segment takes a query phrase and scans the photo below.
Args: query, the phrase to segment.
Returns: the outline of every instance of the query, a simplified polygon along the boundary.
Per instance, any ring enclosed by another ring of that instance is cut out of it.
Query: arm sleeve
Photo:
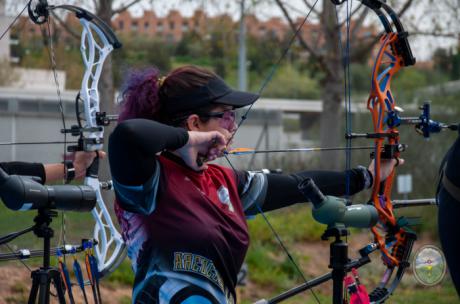
[[[171,127],[150,120],[140,119],[134,119],[119,124],[109,138],[109,159],[115,191],[119,202],[122,208],[128,211],[147,215],[152,213],[155,209],[156,205],[156,199],[160,177],[161,167],[156,157],[156,154],[166,149],[174,150],[183,146],[188,140],[188,132],[184,129]]]
[[[41,163],[36,163],[16,162],[1,162],[0,166],[6,173],[12,175],[35,176],[40,178],[42,184],[46,183],[46,175],[44,165]]]
[[[143,119],[134,119],[123,122],[118,125],[110,136],[109,141],[109,159],[112,176],[118,182],[125,185],[141,185],[150,179],[155,171],[157,165],[156,160],[156,154],[166,149],[171,150],[177,149],[185,145],[188,140],[188,133],[185,129],[168,126],[154,121]]]
[[[253,215],[259,213],[259,207],[264,211],[269,211],[285,207],[294,204],[306,201],[306,198],[302,195],[298,189],[299,182],[308,177],[312,178],[323,193],[327,195],[342,196],[347,194],[347,178],[349,178],[349,194],[352,195],[368,187],[373,183],[369,181],[370,173],[364,166],[342,172],[328,171],[304,171],[289,175],[269,174],[246,172],[246,174],[239,173],[239,180],[244,186],[241,187],[242,190],[240,195],[246,215]]]

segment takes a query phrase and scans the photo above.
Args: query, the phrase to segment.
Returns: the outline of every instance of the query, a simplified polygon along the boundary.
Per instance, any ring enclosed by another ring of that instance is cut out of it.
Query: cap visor
[[[230,93],[220,97],[212,101],[214,103],[234,106],[236,108],[244,107],[253,103],[260,97],[258,94],[248,93],[250,92],[236,91],[231,91]]]

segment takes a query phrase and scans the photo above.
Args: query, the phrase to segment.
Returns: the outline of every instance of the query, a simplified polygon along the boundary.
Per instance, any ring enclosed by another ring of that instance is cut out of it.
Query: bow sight
[[[397,109],[393,112],[388,114],[387,125],[391,127],[395,126],[404,125],[414,125],[417,132],[423,136],[424,138],[428,139],[432,133],[439,133],[446,130],[456,131],[459,130],[459,124],[447,124],[442,122],[431,120],[431,109],[430,102],[425,102],[420,108],[421,112],[422,111],[419,117],[400,117],[399,114],[404,111],[401,109]]]

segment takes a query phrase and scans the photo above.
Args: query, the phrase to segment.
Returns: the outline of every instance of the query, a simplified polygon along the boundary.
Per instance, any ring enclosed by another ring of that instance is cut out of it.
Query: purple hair
[[[120,105],[120,112],[118,122],[121,122],[129,119],[138,118],[143,118],[153,120],[158,120],[158,116],[161,106],[158,94],[159,89],[158,84],[158,79],[160,74],[158,69],[154,68],[149,68],[142,70],[131,70],[126,78],[122,87],[122,97],[123,99]]]

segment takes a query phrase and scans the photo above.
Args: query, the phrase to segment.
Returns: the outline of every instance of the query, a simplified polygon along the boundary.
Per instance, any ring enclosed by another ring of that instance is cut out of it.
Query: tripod
[[[343,280],[346,274],[351,271],[352,268],[359,268],[364,265],[370,263],[370,257],[365,253],[361,258],[352,260],[348,259],[348,244],[342,240],[342,237],[349,235],[348,229],[343,224],[336,224],[328,227],[321,237],[322,240],[327,240],[332,237],[336,239],[330,243],[330,262],[329,267],[332,271],[302,284],[278,295],[268,300],[263,299],[254,303],[257,304],[273,304],[281,302],[296,295],[328,281],[332,280],[333,284],[333,304],[343,304]]]
[[[57,216],[57,212],[44,207],[43,209],[38,209],[38,215],[34,218],[35,224],[33,227],[33,231],[36,236],[44,239],[43,266],[38,269],[33,271],[31,275],[33,282],[29,297],[28,304],[35,304],[38,296],[38,304],[48,304],[50,301],[50,284],[53,283],[57,291],[57,296],[60,304],[64,304],[66,303],[64,295],[62,278],[61,278],[59,270],[53,267],[50,267],[50,239],[53,237],[54,233],[53,229],[49,227],[50,223],[52,222],[52,218]]]
[[[333,283],[333,304],[339,304],[343,303],[343,281],[347,272],[351,269],[350,265],[350,261],[348,257],[348,244],[340,238],[349,235],[349,231],[343,225],[337,224],[327,229],[322,236],[322,240],[326,240],[330,238],[336,238],[330,245],[330,264],[329,266],[332,270],[331,274]]]

